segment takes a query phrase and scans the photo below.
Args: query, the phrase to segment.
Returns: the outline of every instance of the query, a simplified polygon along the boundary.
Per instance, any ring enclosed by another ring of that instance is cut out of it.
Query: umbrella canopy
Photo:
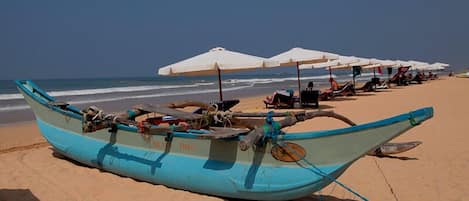
[[[396,65],[398,64],[394,61],[388,60],[372,59],[374,63],[379,64],[383,67],[391,67]]]
[[[270,58],[269,59],[279,62],[281,66],[292,66],[296,65],[297,69],[298,85],[298,92],[300,93],[301,89],[300,76],[300,70],[299,66],[302,64],[310,64],[317,63],[326,62],[330,60],[334,60],[339,58],[339,55],[331,53],[319,51],[300,48],[296,47],[284,52]]]
[[[431,64],[424,62],[416,61],[412,60],[407,61],[410,63],[412,67],[408,70],[424,70]]]
[[[362,69],[373,69],[378,67],[382,67],[382,64],[377,63],[379,64],[374,64],[362,66]]]
[[[393,61],[397,64],[394,66],[398,68],[401,67],[408,67],[414,65],[411,63],[406,61],[398,60]]]
[[[436,69],[436,71],[440,70],[444,70],[445,68],[445,67],[437,65],[431,64],[433,65],[426,66],[428,67],[424,70],[435,71]]]
[[[269,60],[264,58],[241,53],[227,50],[221,47],[216,47],[207,52],[184,60],[161,68],[157,71],[159,75],[212,75],[217,74],[218,76],[220,100],[223,100],[220,72],[232,72],[251,69],[280,66],[278,62]]]
[[[339,59],[339,55],[331,53],[313,50],[305,49],[297,47],[284,52],[270,58],[268,59],[273,60],[274,60],[279,62],[281,66],[292,66],[302,64],[308,64],[325,62],[329,60]]]
[[[434,65],[444,67],[448,67],[451,65],[444,63],[437,62],[431,65]]]
[[[241,53],[227,50],[221,47],[216,47],[207,52],[184,60],[161,68],[157,71],[159,75],[213,75],[218,73],[218,71],[227,72],[233,72],[243,70],[258,68],[272,67],[279,66],[278,62],[268,60],[264,58]]]
[[[302,64],[298,67],[301,69],[305,69],[322,68],[333,67],[340,66],[344,66],[353,63],[358,62],[360,59],[356,57],[350,56],[339,56],[339,58],[338,59],[320,63],[312,64]]]

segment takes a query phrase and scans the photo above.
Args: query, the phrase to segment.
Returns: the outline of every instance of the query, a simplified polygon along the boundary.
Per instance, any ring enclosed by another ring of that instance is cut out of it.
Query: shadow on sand
[[[0,201],[39,201],[39,199],[28,189],[0,189]]]
[[[418,160],[418,158],[411,157],[399,156],[383,155],[378,155],[375,157],[382,158],[398,159],[401,160]]]
[[[347,97],[335,97],[333,98],[327,101],[337,102],[338,101],[344,101],[357,100],[357,98]]]
[[[302,198],[294,200],[295,201],[357,201],[359,200],[353,199],[343,199],[328,195],[313,195],[311,196]]]
[[[359,97],[372,96],[376,96],[376,94],[375,93],[377,92],[362,92],[360,93],[355,93],[357,94],[355,96]]]
[[[360,201],[356,199],[343,199],[332,196],[326,195],[320,195],[322,196],[317,195],[313,195],[311,196],[305,197],[293,200],[291,201]],[[237,199],[224,198],[224,201],[247,201],[249,200]]]

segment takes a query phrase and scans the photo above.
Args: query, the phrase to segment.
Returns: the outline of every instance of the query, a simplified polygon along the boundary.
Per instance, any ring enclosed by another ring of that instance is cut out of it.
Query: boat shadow
[[[396,159],[401,160],[420,160],[417,158],[413,157],[399,156],[383,155],[378,155],[375,157],[382,158]]]
[[[0,200],[6,200],[4,201],[11,200],[32,201],[39,201],[39,199],[28,189],[0,189]]]

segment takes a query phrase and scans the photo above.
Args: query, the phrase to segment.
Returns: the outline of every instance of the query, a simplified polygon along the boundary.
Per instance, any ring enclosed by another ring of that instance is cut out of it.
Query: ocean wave
[[[89,89],[70,90],[60,91],[53,91],[49,92],[50,95],[55,97],[70,96],[90,95],[103,94],[115,93],[124,92],[131,92],[146,91],[162,89],[185,88],[213,85],[215,83],[193,83],[195,84],[179,85],[164,85],[156,86],[148,85],[140,86],[118,87],[105,88]],[[14,94],[0,94],[0,100],[7,100],[22,99],[23,97],[19,92]]]
[[[72,101],[66,101],[70,104],[83,104],[103,102],[107,102],[124,100],[135,99],[151,98],[160,97],[172,96],[183,95],[189,95],[196,94],[213,93],[218,92],[218,89],[207,89],[205,90],[194,90],[190,91],[172,92],[165,93],[151,94],[131,96],[121,96],[109,98],[92,99]],[[15,106],[12,106],[0,107],[0,112],[6,112],[20,110],[28,109],[30,105],[19,105]],[[228,91],[232,91],[239,90],[252,87],[255,85],[253,84],[250,85],[242,86],[228,88],[224,88],[223,90],[224,92]]]
[[[7,112],[11,111],[22,110],[30,108],[30,106],[28,105],[19,105],[15,106],[12,106],[0,107],[0,112]]]

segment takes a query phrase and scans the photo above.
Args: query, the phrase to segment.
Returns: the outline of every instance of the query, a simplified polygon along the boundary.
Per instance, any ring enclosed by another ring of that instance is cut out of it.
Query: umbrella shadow
[[[376,96],[376,94],[372,92],[361,92],[363,93],[358,93],[354,96],[360,97],[361,96]]]
[[[334,106],[322,104],[319,104],[319,107],[317,108],[318,110],[329,109],[336,108]]]
[[[0,189],[0,200],[12,200],[31,201],[39,201],[39,199],[28,189]]]
[[[357,98],[347,97],[335,97],[332,99],[328,101],[335,101],[333,102],[340,101],[346,101],[357,100]]]

